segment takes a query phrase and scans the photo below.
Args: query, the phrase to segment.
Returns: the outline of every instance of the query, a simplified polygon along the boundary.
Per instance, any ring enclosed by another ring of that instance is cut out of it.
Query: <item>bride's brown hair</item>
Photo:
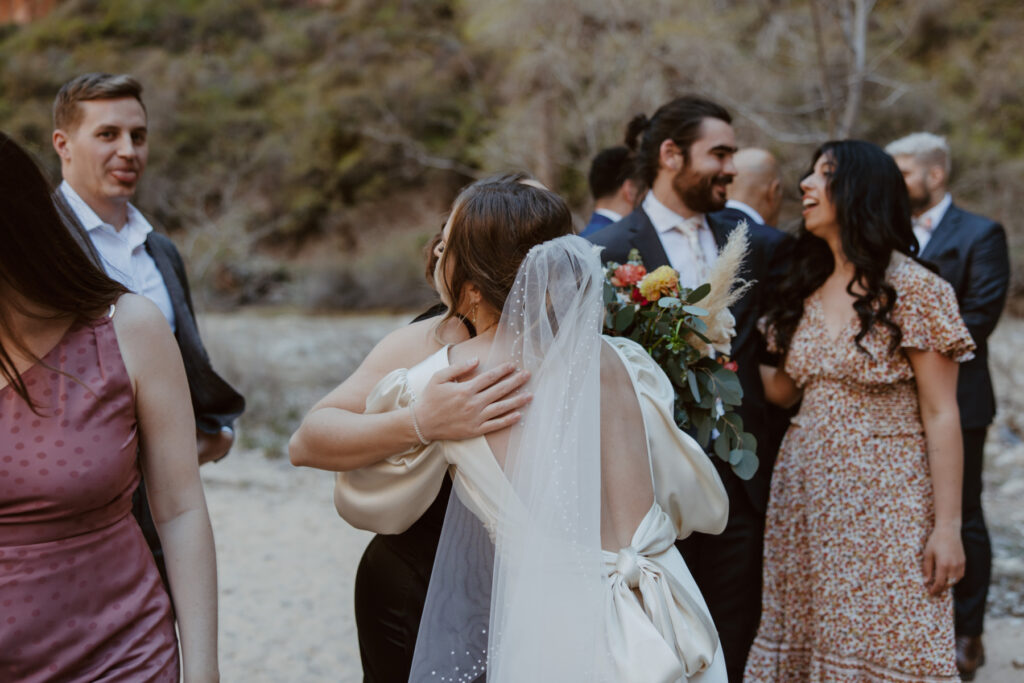
[[[444,319],[455,317],[455,310],[465,285],[472,284],[478,288],[484,301],[498,311],[502,310],[522,260],[533,246],[555,238],[574,233],[571,213],[565,202],[556,194],[531,182],[531,178],[524,174],[507,174],[475,182],[462,191],[453,204],[449,236],[440,259],[440,273],[451,270],[437,282],[452,306]]]

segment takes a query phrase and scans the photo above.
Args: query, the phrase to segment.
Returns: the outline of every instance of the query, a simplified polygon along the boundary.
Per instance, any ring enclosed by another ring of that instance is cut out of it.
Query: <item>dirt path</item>
[[[331,497],[333,478],[329,473],[297,470],[282,460],[270,461],[257,452],[240,452],[217,464],[204,467],[202,472],[215,533],[219,574],[221,675],[224,682],[314,682],[355,683],[361,679],[352,603],[354,574],[361,554],[371,535],[348,526],[334,513]]]

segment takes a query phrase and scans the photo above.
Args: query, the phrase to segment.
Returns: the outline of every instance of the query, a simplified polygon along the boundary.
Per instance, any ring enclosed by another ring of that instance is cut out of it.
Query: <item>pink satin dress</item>
[[[10,385],[0,389],[0,680],[27,683],[46,681],[179,681],[178,650],[170,601],[142,534],[131,512],[132,495],[139,482],[138,437],[133,390],[109,316],[87,324],[75,323],[58,344],[22,376],[40,411],[36,415]]]

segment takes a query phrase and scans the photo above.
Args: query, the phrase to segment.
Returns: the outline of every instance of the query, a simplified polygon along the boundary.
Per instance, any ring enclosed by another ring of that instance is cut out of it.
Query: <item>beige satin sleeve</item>
[[[338,474],[333,497],[337,511],[351,526],[383,534],[397,534],[406,530],[421,517],[437,496],[449,467],[443,452],[444,442],[435,442],[425,446],[419,445],[364,468]],[[433,374],[447,365],[447,346],[410,370],[398,369],[387,375],[376,385],[366,401],[366,413],[379,413],[407,407]]]
[[[684,538],[695,531],[717,534],[724,530],[728,515],[728,500],[723,484],[709,457],[694,439],[679,429],[674,420],[674,393],[670,380],[644,349],[632,340],[616,337],[604,338],[621,355],[634,382],[642,411],[649,444],[656,500],[670,518],[676,530],[678,538]]]

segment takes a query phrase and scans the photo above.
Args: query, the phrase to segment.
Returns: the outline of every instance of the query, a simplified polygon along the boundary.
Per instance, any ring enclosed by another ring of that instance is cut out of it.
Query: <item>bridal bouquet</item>
[[[729,463],[739,477],[749,479],[757,469],[756,441],[753,435],[744,431],[742,418],[733,411],[742,401],[742,390],[736,373],[737,365],[728,358],[736,323],[729,310],[751,284],[739,281],[737,273],[748,248],[747,225],[742,222],[732,233],[710,273],[709,281],[693,289],[679,287],[677,272],[667,265],[648,273],[636,250],[631,251],[626,264],[608,263],[605,280],[605,334],[631,338],[644,347],[670,378],[675,390],[675,419],[680,428],[692,434],[704,449],[712,442],[714,455]]]

